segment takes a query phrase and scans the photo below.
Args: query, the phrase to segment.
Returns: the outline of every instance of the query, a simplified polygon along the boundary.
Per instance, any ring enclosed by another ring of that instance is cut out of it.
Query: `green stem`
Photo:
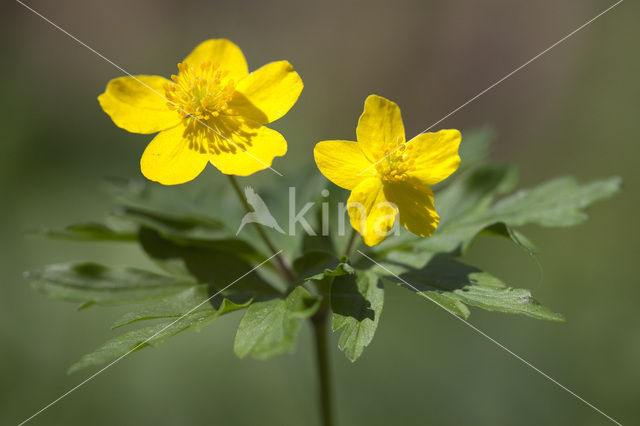
[[[318,371],[320,404],[322,417],[322,426],[333,426],[333,410],[331,386],[331,377],[328,344],[328,304],[323,301],[323,306],[321,306],[319,311],[312,317],[311,321],[313,325],[316,350],[316,359]]]
[[[274,257],[274,263],[280,274],[284,277],[288,284],[294,283],[296,277],[286,258],[281,253]],[[231,183],[237,195],[247,212],[250,213],[253,211],[243,194],[241,189],[234,175],[228,175]],[[259,235],[267,246],[271,253],[275,253],[279,251],[272,243],[262,227],[258,223],[252,222]]]
[[[349,257],[350,257],[358,242],[357,237],[358,233],[352,228],[351,227],[351,232],[348,243],[347,244],[344,256]]]
[[[311,319],[314,332],[316,352],[316,357],[319,381],[319,394],[323,426],[333,426],[333,407],[331,377],[329,358],[328,337],[328,322],[330,310],[330,295],[331,287],[334,277],[329,277],[327,282],[318,288],[323,297],[322,304],[317,312]],[[356,232],[353,228],[345,249],[344,256],[349,257],[357,245],[358,241]]]

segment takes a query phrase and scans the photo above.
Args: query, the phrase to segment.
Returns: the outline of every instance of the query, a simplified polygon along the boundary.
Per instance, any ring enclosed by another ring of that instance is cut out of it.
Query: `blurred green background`
[[[638,210],[640,109],[639,6],[628,0],[437,127],[467,130],[489,123],[498,131],[492,158],[520,165],[523,185],[532,185],[559,174],[574,174],[582,180],[621,174],[625,182],[625,192],[592,208],[589,223],[569,229],[524,229],[542,251],[536,261],[504,240],[486,237],[474,245],[466,259],[517,287],[530,288],[541,302],[568,318],[566,325],[473,310],[470,321],[625,425],[640,421],[640,336],[638,264]],[[352,139],[365,96],[376,92],[401,105],[408,136],[416,134],[613,3],[599,0],[518,2],[494,1],[262,1],[258,2],[67,1],[27,3],[130,72],[170,75],[181,58],[203,39],[225,36],[241,46],[252,70],[271,60],[288,59],[302,76],[306,86],[295,108],[274,126],[288,137],[289,155],[276,160],[275,167],[285,172],[310,159],[314,142],[325,139]],[[16,424],[90,375],[90,370],[67,376],[67,366],[114,334],[109,329],[117,310],[94,308],[77,313],[74,305],[48,300],[31,290],[22,277],[23,270],[79,258],[111,264],[148,265],[140,253],[129,245],[81,245],[26,237],[25,232],[40,226],[61,227],[69,223],[101,218],[111,205],[100,188],[104,176],[139,177],[139,158],[150,136],[128,134],[114,126],[95,101],[109,79],[123,74],[17,3],[5,2],[0,8],[2,54],[0,112],[0,342],[0,424]],[[398,287],[387,291],[384,313],[375,339],[359,362],[352,364],[336,349],[333,354],[339,425],[430,424],[565,424],[600,425],[608,420],[428,302]],[[233,329],[241,317],[234,314],[219,320],[199,334],[187,331],[158,349],[148,349],[127,358],[35,419],[32,424],[164,424],[275,425],[316,424],[315,375],[309,328],[302,331],[296,353],[265,362],[237,359],[232,352]],[[210,166],[192,186],[224,178]],[[267,170],[242,183],[266,178]]]

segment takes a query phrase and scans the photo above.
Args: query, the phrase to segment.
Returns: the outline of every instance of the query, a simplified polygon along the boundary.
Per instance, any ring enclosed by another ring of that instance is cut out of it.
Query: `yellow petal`
[[[182,123],[175,127],[161,132],[152,140],[145,150],[141,159],[141,171],[147,179],[166,185],[180,184],[191,180],[198,176],[207,164],[208,158],[207,151],[193,144],[187,137],[187,127]]]
[[[441,130],[436,133],[424,133],[419,135],[414,138],[407,144],[411,157],[415,162],[415,170],[409,173],[410,177],[417,179],[423,186],[431,186],[443,180],[456,171],[460,163],[460,159],[458,151],[461,140],[461,133],[457,130],[453,129],[451,130]]]
[[[392,228],[397,210],[393,204],[389,202],[384,186],[380,180],[375,178],[370,178],[363,181],[355,187],[350,196],[347,203],[347,207],[350,218],[350,222],[353,228],[360,233],[365,244],[369,246],[377,245],[385,239]]]
[[[265,123],[274,121],[285,115],[297,100],[303,88],[303,83],[300,77],[288,61],[279,61],[267,64],[242,79],[236,87],[236,93],[230,107],[242,115],[258,122]]]
[[[246,119],[238,118],[220,117],[215,127],[218,134],[209,131],[207,136],[212,143],[209,144],[209,161],[224,174],[231,175],[247,176],[264,169],[270,167],[275,157],[285,155],[287,151],[287,142],[281,134],[256,122]]]
[[[138,75],[134,77],[122,77],[111,80],[107,85],[105,92],[97,97],[102,108],[111,118],[117,126],[134,133],[150,134],[173,127],[180,122],[180,117],[176,112],[168,109],[163,85],[172,82],[159,76]]]
[[[387,184],[387,193],[390,200],[398,206],[400,223],[407,229],[413,233],[420,236],[425,237],[432,235],[436,229],[439,221],[439,217],[434,206],[434,198],[433,193],[430,189],[416,188],[406,182]]]
[[[241,50],[237,45],[230,41],[225,39],[209,39],[200,44],[182,61],[194,67],[206,62],[210,62],[214,64],[220,64],[221,69],[229,72],[228,78],[232,79],[237,82],[248,74],[248,67],[244,56]]]
[[[373,176],[375,169],[370,167],[372,163],[366,158],[358,143],[347,141],[334,140],[332,141],[324,141],[317,143],[314,149],[314,157],[318,168],[325,177],[335,184],[343,188],[350,190],[354,188],[365,179]],[[364,169],[367,172],[360,174]]]
[[[357,128],[357,140],[361,144],[361,148],[370,161],[374,162],[383,157],[385,148],[404,142],[405,133],[400,110],[395,103],[377,95],[371,95],[366,98],[363,112],[359,120]]]

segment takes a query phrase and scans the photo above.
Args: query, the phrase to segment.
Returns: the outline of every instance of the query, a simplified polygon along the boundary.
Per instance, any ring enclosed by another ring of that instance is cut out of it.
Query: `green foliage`
[[[239,325],[234,344],[234,351],[238,357],[243,358],[250,354],[254,357],[260,359],[265,359],[292,349],[295,345],[295,341],[302,319],[311,317],[318,309],[320,300],[312,296],[302,287],[296,287],[285,299],[277,298],[261,302],[254,303],[248,308]]]
[[[504,226],[506,230],[496,234],[509,236],[519,245],[525,247],[530,251],[534,249],[529,240],[521,234],[509,231],[514,227],[530,224],[551,227],[568,226],[580,224],[588,218],[584,210],[596,201],[609,197],[619,191],[621,184],[621,179],[617,177],[594,181],[580,186],[575,179],[566,177],[554,179],[535,188],[522,190],[495,203],[491,203],[496,195],[500,195],[506,186],[511,186],[509,174],[504,174],[490,186],[476,181],[491,170],[487,167],[481,167],[455,181],[436,197],[436,207],[442,198],[446,207],[460,204],[466,207],[463,212],[449,214],[432,237],[419,240],[412,236],[405,235],[404,238],[390,239],[375,248],[375,252],[387,252],[395,250],[404,250],[428,253],[453,252],[460,249],[464,252],[478,234],[485,230],[496,229],[495,225]],[[467,198],[468,189],[477,185],[481,188],[475,195],[473,206],[467,207]]]
[[[217,240],[183,240],[179,243],[163,237],[156,231],[143,227],[139,231],[139,242],[146,254],[163,269],[175,276],[184,277],[198,282],[210,284],[216,288],[221,289],[237,279],[243,273],[252,269],[252,265],[248,259],[256,258],[256,262],[266,259],[244,241],[223,239]],[[257,274],[251,274],[234,283],[234,292],[244,292],[250,294],[257,292],[262,295],[267,294],[274,294],[279,292]]]
[[[174,300],[169,301],[169,306],[164,306],[165,299],[161,299],[154,305],[142,305],[140,309],[126,315],[115,324],[114,328],[130,324],[137,321],[153,319],[163,319],[151,325],[128,332],[110,340],[92,352],[84,356],[69,368],[69,373],[91,366],[98,365],[116,360],[145,347],[157,347],[171,337],[190,328],[198,331],[221,315],[249,306],[250,301],[242,304],[238,304],[224,298],[216,310],[204,294],[198,294],[202,289],[198,287],[194,287],[174,296]]]
[[[36,289],[53,298],[86,304],[100,304],[105,305],[126,304],[152,298],[162,297],[181,291],[195,282],[132,268],[111,268],[93,263],[52,264],[41,271],[27,272],[26,276],[32,283]]]
[[[204,285],[199,285],[185,289],[180,292],[157,300],[153,303],[141,304],[132,311],[125,314],[112,325],[113,329],[134,323],[138,321],[157,319],[161,319],[178,318],[197,306],[199,311],[210,310],[214,304],[218,303],[218,298],[208,301],[211,296],[211,287]],[[251,303],[251,299],[244,302],[235,303],[225,297],[215,311],[218,315],[247,307]],[[206,299],[208,303],[203,303]]]
[[[421,238],[407,232],[352,256],[344,258],[348,237],[337,235],[337,202],[346,202],[345,192],[332,186],[329,196],[319,192],[328,185],[323,179],[307,178],[308,169],[287,178],[293,185],[303,181],[307,189],[295,200],[298,208],[309,200],[316,203],[307,218],[316,232],[323,228],[322,204],[329,203],[331,235],[305,235],[300,229],[296,236],[273,235],[276,247],[288,253],[295,279],[282,280],[273,261],[254,268],[273,255],[248,227],[237,237],[235,233],[242,217],[223,200],[225,192],[216,187],[194,195],[187,194],[179,187],[168,187],[135,181],[113,180],[108,188],[117,206],[103,223],[91,222],[73,225],[61,230],[43,230],[41,236],[79,242],[133,242],[164,272],[160,273],[127,267],[112,267],[91,263],[72,263],[53,265],[25,274],[37,290],[50,297],[78,303],[82,309],[94,305],[129,305],[128,311],[113,323],[114,330],[137,327],[113,338],[72,366],[70,371],[110,362],[145,347],[154,347],[186,329],[199,330],[222,314],[246,310],[239,324],[233,348],[238,357],[251,356],[262,359],[293,350],[301,325],[314,316],[331,315],[333,332],[339,333],[338,346],[351,361],[358,359],[374,337],[384,302],[384,285],[400,285],[465,320],[470,315],[470,307],[560,322],[564,318],[541,305],[526,289],[514,288],[488,273],[464,263],[460,258],[474,240],[487,234],[507,238],[530,255],[538,252],[536,246],[517,228],[531,224],[550,227],[577,225],[588,219],[584,209],[620,190],[620,179],[616,177],[580,184],[574,178],[556,178],[533,188],[514,192],[519,177],[514,166],[487,164],[491,130],[485,129],[466,136],[462,148],[462,166],[454,176],[436,188],[436,205],[442,221],[433,237]],[[275,216],[286,211],[282,190],[260,191]]]
[[[83,223],[68,226],[62,230],[43,229],[40,233],[46,237],[65,240],[90,242],[93,241],[100,242],[113,241],[117,242],[124,241],[135,241],[136,237],[135,232],[131,232],[114,229],[106,225],[98,223]]]
[[[215,314],[208,312],[196,312],[183,316],[175,320],[165,321],[139,329],[128,332],[122,335],[110,340],[91,353],[83,356],[79,361],[70,367],[69,372],[74,372],[87,367],[102,364],[116,360],[142,348],[149,346],[156,347],[164,342],[169,338],[189,328],[200,328],[209,323],[215,318]]]
[[[370,270],[356,270],[352,273],[337,276],[332,283],[331,290],[332,327],[333,331],[343,330],[337,343],[339,347],[352,362],[361,356],[364,349],[372,340],[378,324],[383,307],[384,297],[384,291],[379,281],[379,276]]]
[[[469,311],[465,305],[475,306],[486,310],[517,314],[523,314],[534,318],[553,321],[564,321],[563,317],[550,311],[533,298],[528,290],[510,288],[494,276],[459,261],[446,254],[437,254],[430,258],[424,267],[418,268],[409,267],[397,262],[390,261],[387,265],[383,264],[377,268],[377,274],[388,275],[387,279],[395,282],[431,300],[450,312],[465,318],[469,317]]]

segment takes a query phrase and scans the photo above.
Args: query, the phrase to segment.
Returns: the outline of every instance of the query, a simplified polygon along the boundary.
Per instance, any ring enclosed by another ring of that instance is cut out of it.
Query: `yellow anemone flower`
[[[160,132],[148,145],[141,158],[141,172],[149,179],[167,185],[180,184],[191,180],[200,174],[208,162],[225,174],[246,176],[271,166],[274,157],[285,155],[288,143],[279,132],[263,126],[282,117],[295,104],[303,88],[302,80],[288,61],[271,62],[249,74],[244,55],[238,46],[226,39],[212,39],[200,43],[178,66],[179,72],[169,80],[159,76],[141,75],[113,79],[107,85],[105,92],[98,97],[101,106],[117,126],[134,133],[149,134]]]
[[[356,132],[358,142],[335,140],[318,142],[314,149],[315,161],[322,174],[338,186],[352,191],[347,204],[351,226],[360,233],[365,244],[373,246],[383,241],[390,232],[398,213],[400,223],[411,232],[423,237],[432,235],[438,225],[439,217],[435,210],[433,194],[430,187],[446,178],[458,168],[460,161],[458,150],[462,134],[457,130],[444,130],[434,133],[422,133],[406,143],[400,109],[395,103],[376,95],[371,95],[365,100],[364,111],[359,120]]]

